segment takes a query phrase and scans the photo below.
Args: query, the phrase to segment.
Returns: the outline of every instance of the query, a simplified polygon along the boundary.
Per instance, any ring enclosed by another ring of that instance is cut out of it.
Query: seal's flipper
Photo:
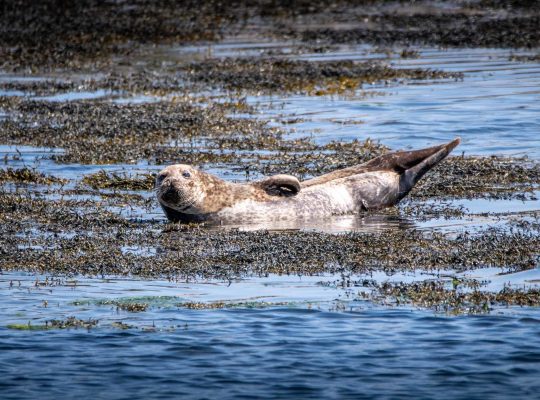
[[[446,155],[443,158],[461,142],[459,137],[448,143],[423,149],[410,151],[398,151],[380,156],[361,165],[366,171],[385,170],[394,170],[395,172],[402,173],[414,167],[428,158],[442,150],[446,151]]]
[[[262,189],[268,194],[274,196],[283,196],[287,197],[294,196],[298,194],[301,188],[299,180],[295,177],[290,175],[279,174],[281,175],[275,175],[253,183],[253,185]]]
[[[461,142],[459,137],[445,144],[423,149],[410,151],[401,151],[389,153],[375,158],[365,163],[334,171],[318,177],[310,179],[301,183],[303,189],[312,186],[322,184],[337,179],[345,178],[353,175],[377,171],[394,171],[401,174],[417,165],[440,151],[447,151],[446,155]]]
[[[444,145],[416,151],[422,154],[423,151],[425,156],[423,159],[417,158],[417,163],[411,166],[401,173],[399,187],[399,199],[403,198],[425,174],[427,172],[448,156],[449,153],[460,143],[461,139],[459,137]],[[411,164],[405,163],[403,165],[409,165]],[[406,159],[407,163],[410,160]]]

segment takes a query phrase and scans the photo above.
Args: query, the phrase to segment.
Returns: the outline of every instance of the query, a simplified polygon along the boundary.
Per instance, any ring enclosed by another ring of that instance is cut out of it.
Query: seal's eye
[[[191,176],[190,172],[186,171],[183,171],[182,174],[183,177],[186,178],[190,178]]]

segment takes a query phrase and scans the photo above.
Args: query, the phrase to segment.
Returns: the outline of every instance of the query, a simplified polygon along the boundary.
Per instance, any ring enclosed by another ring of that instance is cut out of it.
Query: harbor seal
[[[460,137],[443,145],[412,151],[399,151],[380,156],[365,163],[338,170],[301,182],[296,177],[289,175],[275,175],[256,182],[244,183],[235,183],[226,181],[188,165],[178,164],[166,167],[157,175],[155,189],[158,200],[168,219],[174,222],[198,222],[211,221],[220,223],[320,218],[333,215],[352,214],[367,210],[378,209],[394,205],[400,201],[427,172],[445,158],[460,142]]]

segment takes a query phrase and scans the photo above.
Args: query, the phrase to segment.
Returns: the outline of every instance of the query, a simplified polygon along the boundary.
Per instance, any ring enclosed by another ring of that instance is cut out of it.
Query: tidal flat
[[[539,391],[540,346],[540,115],[539,10],[536,1],[451,1],[442,5],[428,1],[338,1],[168,2],[32,2],[24,0],[4,5],[0,35],[0,249],[0,398],[58,397],[135,398],[212,398],[218,390],[228,398],[485,398],[494,395],[527,397]],[[451,156],[429,173],[401,203],[388,209],[325,219],[225,225],[168,223],[152,191],[158,170],[173,163],[189,163],[229,181],[244,182],[283,172],[305,179],[363,162],[390,151],[425,147],[449,141],[459,135],[463,141]]]

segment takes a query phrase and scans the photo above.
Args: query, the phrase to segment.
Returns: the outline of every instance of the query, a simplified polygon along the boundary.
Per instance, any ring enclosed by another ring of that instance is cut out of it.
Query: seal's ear
[[[275,175],[254,183],[255,186],[259,187],[264,190],[268,194],[274,196],[281,196],[288,197],[297,195],[301,188],[299,180],[295,177],[290,175],[279,174],[281,175]]]

